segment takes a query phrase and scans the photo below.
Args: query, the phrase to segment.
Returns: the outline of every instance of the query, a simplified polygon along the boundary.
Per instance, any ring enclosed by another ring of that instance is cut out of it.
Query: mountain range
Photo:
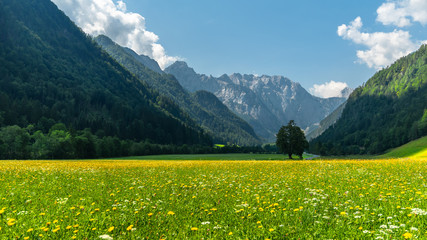
[[[258,76],[250,74],[241,74],[223,75],[219,77],[208,76],[203,74],[198,74],[183,61],[178,61],[165,69],[164,71],[175,76],[183,87],[192,92],[200,90],[205,90],[213,93],[230,109],[249,123],[254,129],[256,134],[261,137],[266,141],[275,141],[275,135],[280,127],[287,124],[290,120],[294,120],[296,124],[308,132],[316,128],[319,122],[327,116],[346,100],[346,97],[334,98],[322,98],[316,97],[307,92],[300,84],[292,81],[282,76],[268,76],[266,75]]]
[[[101,35],[94,39],[115,59],[143,81],[147,83],[162,94],[173,100],[209,133],[214,136],[215,142],[229,142],[244,145],[260,144],[259,136],[265,141],[275,141],[275,135],[278,128],[290,120],[295,120],[305,129],[307,134],[317,129],[320,121],[330,113],[346,99],[351,92],[349,88],[343,89],[340,98],[330,98],[326,99],[314,97],[298,84],[282,76],[262,76],[234,74],[230,75],[223,75],[219,78],[198,74],[184,62],[180,61],[174,63],[163,72],[155,60],[143,55],[139,55],[129,48],[119,46],[106,36]],[[200,95],[212,102],[200,101]],[[213,106],[223,109],[223,111],[216,111]],[[167,72],[171,75],[163,75]],[[227,107],[234,112],[230,112]]]
[[[99,44],[117,61],[125,67],[144,83],[146,83],[161,94],[180,106],[183,110],[209,134],[214,137],[214,142],[244,145],[250,145],[252,146],[261,144],[260,140],[250,125],[232,112],[210,92],[202,91],[191,93],[183,88],[174,76],[163,73],[156,61],[144,55],[139,55],[129,48],[121,47],[106,36],[100,35],[94,39]]]

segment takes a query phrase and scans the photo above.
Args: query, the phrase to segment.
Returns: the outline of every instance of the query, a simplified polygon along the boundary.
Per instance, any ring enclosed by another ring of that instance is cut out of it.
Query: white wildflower
[[[114,239],[110,236],[106,234],[103,235],[100,235],[99,238],[103,239],[112,240]]]

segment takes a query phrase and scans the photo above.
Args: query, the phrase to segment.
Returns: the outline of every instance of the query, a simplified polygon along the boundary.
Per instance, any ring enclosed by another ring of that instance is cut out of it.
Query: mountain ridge
[[[213,95],[211,96],[207,93],[200,94],[194,93],[190,93],[182,87],[178,81],[171,75],[154,72],[150,70],[150,66],[146,66],[144,62],[140,61],[139,57],[144,55],[138,55],[131,50],[120,46],[107,37],[101,35],[95,38],[95,39],[109,54],[130,71],[138,78],[178,104],[199,124],[210,134],[214,136],[214,140],[222,144],[257,145],[261,143],[252,128],[245,122],[234,114]],[[151,62],[155,61],[151,59]]]
[[[346,98],[334,98],[324,99],[313,96],[309,93],[298,83],[294,82],[283,76],[270,76],[266,75],[258,76],[251,74],[245,74],[235,73],[230,75],[224,74],[219,77],[215,77],[197,73],[183,61],[178,61],[163,70],[173,75],[178,79],[182,86],[192,92],[199,90],[204,90],[212,92],[228,107],[234,112],[252,125],[257,135],[263,138],[267,141],[274,141],[275,135],[280,127],[286,124],[289,120],[293,120],[304,129],[308,130],[313,127],[330,113],[343,102]]]

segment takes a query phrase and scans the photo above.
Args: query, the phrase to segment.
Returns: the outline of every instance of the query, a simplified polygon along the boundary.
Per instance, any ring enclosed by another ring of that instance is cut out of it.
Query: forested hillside
[[[340,119],[319,137],[311,141],[310,146],[312,152],[337,155],[346,154],[374,154],[383,152],[388,149],[396,147],[423,136],[427,135],[427,46],[423,45],[418,51],[400,59],[389,67],[376,73],[365,85],[356,89],[350,97]]]
[[[214,95],[206,92],[192,94],[183,88],[174,76],[167,74],[161,74],[152,70],[156,70],[155,64],[149,62],[146,56],[140,56],[131,50],[120,46],[107,37],[102,35],[94,38],[109,54],[137,77],[142,83],[146,83],[151,87],[157,90],[163,95],[171,99],[181,107],[192,119],[203,127],[207,133],[213,136],[215,143],[246,145],[257,145],[261,143],[251,126],[232,112]],[[148,61],[150,68],[146,66]]]
[[[41,130],[46,135],[55,123],[64,123],[68,129],[82,130],[87,129],[101,139],[108,136],[135,141],[149,141],[162,144],[211,144],[211,140],[191,118],[169,99],[161,96],[139,80],[114,60],[78,28],[49,0],[0,0],[0,127],[15,125],[25,128],[30,124],[35,128],[31,131]]]

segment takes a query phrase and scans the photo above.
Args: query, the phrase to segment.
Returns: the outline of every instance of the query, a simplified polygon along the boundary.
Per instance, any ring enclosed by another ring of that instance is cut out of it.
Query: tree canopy
[[[308,147],[308,143],[306,139],[303,131],[297,126],[292,119],[286,126],[282,126],[276,136],[277,137],[276,144],[280,153],[288,154],[289,158],[292,159],[292,154],[298,155],[302,160],[303,151]]]

